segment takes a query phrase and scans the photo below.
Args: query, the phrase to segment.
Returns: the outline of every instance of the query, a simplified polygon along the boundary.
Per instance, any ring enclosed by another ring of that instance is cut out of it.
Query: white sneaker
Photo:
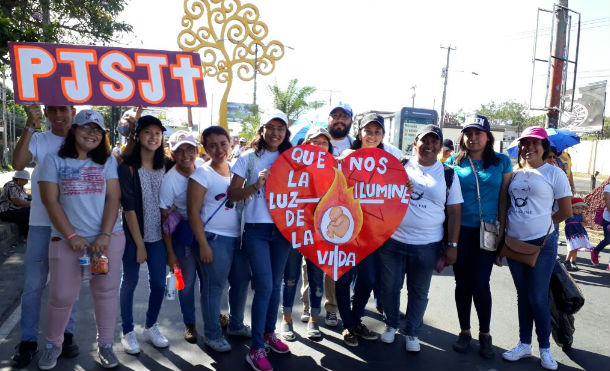
[[[231,329],[230,325],[229,327],[228,325],[226,332],[228,335],[235,336],[240,336],[248,338],[252,338],[251,329],[252,328],[248,325],[242,325],[242,327],[236,330]]]
[[[387,326],[386,327],[385,332],[381,334],[381,341],[388,344],[393,343],[395,339],[395,335],[398,329]]]
[[[419,352],[420,350],[420,345],[418,337],[412,336],[406,336],[406,350],[409,352]]]
[[[148,329],[144,329],[143,334],[146,340],[151,342],[155,347],[160,348],[164,348],[169,346],[169,342],[161,333],[156,322],[153,326]]]
[[[121,342],[122,345],[125,352],[132,355],[140,353],[141,350],[138,342],[136,332],[132,330],[132,331],[126,334],[122,335]]]
[[[558,366],[550,351],[550,348],[540,348],[540,354],[541,364],[543,368],[550,370],[557,370]]]
[[[231,346],[223,336],[218,339],[211,340],[205,339],[204,343],[209,347],[215,351],[218,352],[227,352],[232,350]]]
[[[531,344],[524,344],[519,342],[515,347],[503,353],[502,356],[505,360],[512,361],[516,361],[522,358],[526,357],[531,356]]]

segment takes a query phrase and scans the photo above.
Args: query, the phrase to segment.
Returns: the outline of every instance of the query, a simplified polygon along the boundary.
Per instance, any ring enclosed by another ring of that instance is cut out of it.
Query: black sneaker
[[[184,338],[187,342],[192,344],[196,344],[198,339],[198,334],[196,326],[196,324],[188,324],[185,329]]]
[[[361,323],[354,328],[354,333],[360,337],[366,340],[375,340],[380,336],[376,333],[369,330],[365,325]]]
[[[37,342],[24,341],[26,342],[20,342],[15,348],[15,352],[11,358],[14,368],[24,368],[29,365],[34,357],[38,352]]]
[[[344,343],[349,346],[353,347],[357,347],[358,345],[358,340],[357,336],[353,330],[349,329],[344,329],[342,334],[343,336]]]
[[[567,271],[574,271],[574,269],[571,261],[567,260],[564,263],[565,266]]]
[[[486,359],[490,359],[494,358],[494,354],[492,342],[492,337],[489,335],[479,335],[479,347],[480,345],[479,353],[482,357]]]
[[[574,271],[579,271],[579,267],[577,265],[575,261],[571,263],[572,265],[573,272]]]
[[[69,333],[64,333],[64,340],[62,346],[62,351],[60,355],[61,357],[68,358],[73,358],[79,355],[79,346],[74,343],[73,342],[73,334]]]
[[[452,346],[454,350],[455,351],[459,353],[463,353],[467,352],[470,346],[470,342],[472,338],[470,334],[471,333],[467,333],[461,332],[458,336],[458,338],[456,342],[454,342]]]

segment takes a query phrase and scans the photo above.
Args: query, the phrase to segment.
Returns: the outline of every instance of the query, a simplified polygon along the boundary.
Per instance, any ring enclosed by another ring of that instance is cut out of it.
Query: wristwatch
[[[448,247],[454,248],[458,246],[457,242],[449,242],[447,243]]]

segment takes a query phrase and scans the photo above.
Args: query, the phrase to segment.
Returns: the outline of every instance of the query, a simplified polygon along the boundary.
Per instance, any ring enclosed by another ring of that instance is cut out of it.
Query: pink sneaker
[[[275,333],[268,333],[264,335],[265,343],[270,349],[277,353],[286,353],[290,351],[288,346],[280,340],[277,337]]]
[[[592,264],[594,265],[598,265],[599,263],[599,254],[596,252],[592,250],[591,249],[590,255],[590,259]]]
[[[251,349],[246,356],[246,360],[254,370],[259,371],[274,371],[266,356],[266,352],[264,348],[260,349]]]

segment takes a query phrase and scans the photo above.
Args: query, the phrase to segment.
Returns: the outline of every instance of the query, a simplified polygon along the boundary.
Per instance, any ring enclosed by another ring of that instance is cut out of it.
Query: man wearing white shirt
[[[38,351],[37,343],[41,301],[46,283],[49,269],[48,260],[48,248],[51,236],[51,223],[46,210],[42,203],[38,185],[40,166],[48,154],[52,155],[57,153],[72,125],[72,120],[76,112],[75,108],[71,106],[45,106],[44,113],[47,119],[47,124],[52,129],[42,132],[37,132],[41,127],[43,115],[39,105],[31,105],[26,108],[27,116],[27,122],[13,154],[13,169],[22,170],[30,162],[36,163],[32,176],[31,191],[32,197],[28,235],[25,256],[25,280],[23,292],[21,298],[21,340],[12,358],[15,367],[20,368],[27,366]],[[77,305],[74,305],[70,319],[66,328],[62,350],[62,357],[74,357],[79,354],[78,346],[72,342],[74,330],[74,312]]]
[[[333,156],[338,157],[345,149],[350,149],[354,140],[349,134],[353,121],[353,112],[351,106],[348,104],[341,103],[330,110],[328,122],[328,131],[332,137],[331,142],[333,149]]]
[[[441,149],[443,137],[441,129],[434,125],[426,125],[417,132],[414,144],[416,157],[406,163],[405,168],[409,178],[414,184],[414,188],[408,209],[401,223],[393,235],[379,248],[380,273],[384,310],[386,317],[386,330],[381,336],[381,340],[386,343],[393,343],[398,327],[399,319],[399,298],[405,273],[407,277],[408,303],[406,317],[406,350],[410,352],[420,352],[418,335],[423,323],[423,319],[428,301],[428,295],[432,274],[441,251],[446,248],[446,258],[445,265],[452,265],[457,260],[457,243],[460,231],[462,195],[459,181],[453,171],[449,170],[453,179],[448,190],[445,178],[445,167],[436,159]],[[443,225],[446,214],[448,219],[447,246],[443,246]]]

